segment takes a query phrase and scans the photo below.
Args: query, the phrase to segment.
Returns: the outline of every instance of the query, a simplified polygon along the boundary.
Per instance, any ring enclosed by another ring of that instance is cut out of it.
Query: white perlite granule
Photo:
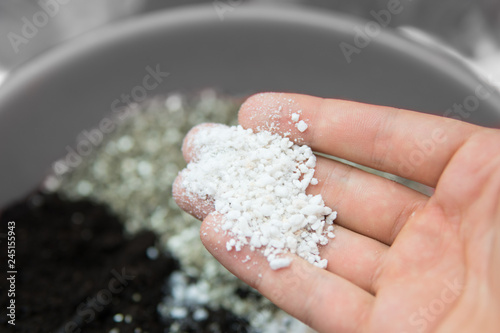
[[[308,127],[308,125],[302,120],[300,120],[296,125],[297,129],[301,132],[304,132]]]
[[[321,195],[306,195],[305,190],[311,184],[317,184],[317,180],[313,178],[316,158],[309,146],[298,146],[288,139],[266,131],[255,133],[250,129],[244,129],[240,126],[215,125],[202,127],[187,143],[197,154],[182,173],[183,185],[188,194],[194,198],[214,199],[215,210],[225,216],[220,228],[227,232],[230,238],[225,245],[228,251],[234,250],[240,251],[243,246],[249,246],[251,250],[260,250],[269,262],[272,269],[280,269],[290,265],[291,259],[282,255],[288,253],[296,254],[311,263],[321,268],[326,268],[327,260],[320,257],[318,245],[327,245],[329,239],[334,237],[330,227],[336,217],[336,212],[325,206]]]
[[[307,123],[305,121],[301,120],[299,122],[300,116],[298,113],[292,113],[291,115],[291,119],[295,124],[296,122],[295,126],[300,132],[304,132],[308,127]]]

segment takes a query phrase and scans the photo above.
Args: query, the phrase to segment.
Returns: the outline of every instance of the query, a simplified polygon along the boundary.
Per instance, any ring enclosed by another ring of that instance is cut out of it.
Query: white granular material
[[[304,132],[308,127],[308,125],[302,120],[300,121],[295,125],[297,129],[301,132]]]
[[[211,198],[214,202],[215,210],[224,216],[221,227],[230,237],[226,244],[227,251],[240,251],[243,246],[249,246],[252,251],[259,250],[267,259],[272,269],[280,269],[290,265],[292,257],[282,255],[289,253],[295,254],[321,268],[326,268],[328,260],[320,258],[319,245],[326,245],[333,235],[331,226],[337,214],[325,205],[321,195],[306,195],[306,188],[312,183],[317,184],[317,180],[313,177],[316,158],[309,146],[298,146],[288,139],[266,131],[255,133],[250,129],[244,129],[240,126],[215,125],[202,127],[187,143],[197,154],[182,173],[183,185],[189,195],[193,195],[193,202],[198,198],[206,199]]]
[[[290,258],[278,258],[273,260],[270,263],[270,267],[274,270],[290,266],[291,260]]]

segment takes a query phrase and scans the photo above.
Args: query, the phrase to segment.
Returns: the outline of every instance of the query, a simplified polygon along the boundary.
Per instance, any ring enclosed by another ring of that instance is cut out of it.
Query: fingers
[[[320,250],[322,258],[327,259],[328,263],[327,270],[349,281],[372,294],[376,293],[376,288],[375,273],[380,266],[389,248],[388,246],[368,237],[356,233],[340,226],[335,226],[335,233],[336,237]]]
[[[179,207],[186,212],[190,214],[196,218],[202,220],[209,214],[214,210],[214,204],[212,198],[200,198],[191,193],[187,192],[185,188],[182,184],[183,180],[183,173],[187,172],[185,168],[176,178],[174,182],[172,191],[174,199]]]
[[[309,188],[308,192],[323,193],[327,205],[334,206],[337,210],[346,212],[346,219],[340,219],[340,223],[361,233],[365,233],[367,237],[341,227],[336,227],[337,238],[322,249],[322,256],[329,260],[328,270],[355,284],[371,293],[375,294],[373,276],[383,256],[387,250],[387,246],[369,237],[375,237],[390,243],[392,226],[391,221],[395,220],[394,215],[402,215],[398,210],[392,215],[388,213],[388,202],[402,208],[410,202],[425,197],[403,186],[334,161],[323,158],[318,158],[316,176],[319,181],[318,185]],[[181,208],[203,221],[214,209],[213,202],[194,197],[182,187],[183,173],[190,171],[184,170],[174,182],[174,198]],[[196,134],[202,126],[213,126],[213,124],[204,124],[191,130],[185,140],[183,150],[188,161],[194,159],[196,154],[193,144]],[[227,252],[225,248],[225,241],[219,239],[215,248],[219,248]],[[264,260],[264,266],[269,267],[268,263]],[[337,197],[344,197],[340,201]],[[381,230],[388,230],[384,234]],[[335,190],[331,191],[331,185]]]
[[[290,266],[280,270],[272,270],[267,261],[260,253],[250,251],[248,247],[244,247],[240,252],[226,250],[225,244],[228,239],[219,228],[220,215],[213,213],[207,216],[203,222],[201,229],[201,238],[207,249],[230,271],[249,285],[253,287],[279,307],[318,331],[324,332],[339,331],[360,331],[359,327],[371,309],[374,298],[370,294],[346,280],[334,274],[316,267],[294,256]],[[332,300],[341,306],[331,306]]]
[[[409,216],[415,211],[424,205],[428,198],[424,195],[392,181],[371,174],[339,162],[318,156],[315,176],[319,181],[318,185],[309,187],[308,194],[322,194],[325,204],[340,214],[336,223],[363,235],[376,239],[390,246]],[[174,185],[174,194],[179,193],[179,205],[197,218],[202,219],[213,210],[213,202],[200,201],[194,206],[190,205],[187,197],[180,195],[180,189],[176,187],[178,180]],[[195,157],[196,149],[194,145],[196,134],[203,128],[207,126],[223,126],[216,124],[202,124],[195,127],[189,132],[184,140],[183,153],[188,163]]]
[[[388,250],[388,246],[378,241],[349,230],[340,226],[335,226],[335,232],[336,238],[332,240],[325,246],[321,248],[321,256],[329,261],[327,270],[338,275],[373,294],[375,293],[374,286],[376,281],[373,280],[373,274],[379,265],[383,257]],[[201,220],[206,219],[215,210],[212,202],[195,197],[186,192],[182,185],[182,174],[179,175],[174,183],[174,197],[177,203],[182,209]],[[226,251],[224,238],[222,234],[215,234],[213,239],[217,239],[217,246]],[[205,223],[203,228],[208,229],[209,225]],[[270,265],[264,260],[263,265]],[[216,222],[211,222],[212,226],[216,225]],[[255,251],[252,256],[258,256]],[[202,229],[202,234],[207,231]],[[241,252],[234,252],[235,255]]]
[[[196,135],[200,130],[204,128],[211,127],[225,126],[226,125],[211,123],[202,123],[192,128],[186,135],[183,141],[182,150],[183,155],[184,159],[187,163],[191,162],[196,156],[196,149],[198,148],[195,143]]]
[[[393,181],[380,177],[336,161],[321,157],[317,157],[315,176],[318,180],[318,185],[308,187],[307,192],[314,195],[321,194],[327,206],[338,212],[338,217],[335,223],[353,231],[389,245],[391,244],[411,214],[425,205],[428,197]]]
[[[193,194],[188,192],[182,184],[183,180],[183,174],[190,171],[184,169],[179,173],[174,182],[172,192],[174,199],[179,207],[196,218],[202,220],[210,213],[214,210],[214,203],[212,198],[201,198]],[[205,123],[193,127],[186,135],[183,141],[182,150],[183,156],[187,164],[196,158],[197,149],[200,148],[195,144],[196,140],[196,134],[202,129],[206,127],[224,126],[225,125],[210,123]]]
[[[450,119],[387,107],[376,106],[346,101],[320,98],[297,94],[265,93],[252,96],[242,105],[239,115],[239,122],[244,128],[263,129],[283,134],[288,133],[296,142],[308,144],[314,150],[346,159],[350,161],[417,181],[435,188],[438,179],[450,159],[457,150],[478,127],[473,125]],[[302,133],[297,127],[297,123],[292,120],[292,113],[298,114],[309,126]]]

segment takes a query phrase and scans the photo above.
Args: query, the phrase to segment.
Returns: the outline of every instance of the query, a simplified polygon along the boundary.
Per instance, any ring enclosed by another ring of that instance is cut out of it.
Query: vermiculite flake
[[[325,205],[321,195],[306,195],[306,189],[312,182],[316,184],[317,180],[313,178],[316,158],[310,147],[296,145],[287,138],[265,131],[255,133],[250,129],[244,129],[240,126],[214,125],[216,126],[203,126],[189,139],[188,144],[195,153],[194,158],[182,173],[182,184],[194,203],[201,198],[211,197],[214,201],[215,210],[223,216],[221,227],[230,237],[226,244],[227,251],[240,251],[243,246],[249,246],[252,251],[258,250],[268,259],[271,269],[278,269],[290,266],[292,256],[282,256],[288,253],[294,254],[321,268],[327,268],[327,260],[320,257],[318,245],[326,245],[334,235],[328,229],[336,217],[336,212]]]

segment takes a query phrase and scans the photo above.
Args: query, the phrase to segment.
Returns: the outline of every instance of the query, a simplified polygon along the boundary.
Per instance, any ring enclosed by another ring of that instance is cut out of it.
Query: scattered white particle
[[[49,175],[44,181],[43,185],[45,190],[50,191],[48,192],[53,192],[57,190],[59,188],[60,182],[56,176]]]
[[[145,177],[149,176],[152,172],[152,167],[150,163],[145,161],[140,161],[137,166],[137,170],[138,174],[144,177]]]
[[[242,260],[242,263],[245,263],[251,260],[251,257],[248,255],[246,255],[245,259]]]
[[[274,270],[276,270],[290,266],[291,260],[290,258],[276,258],[278,259],[273,259],[270,263],[270,267]]]
[[[114,315],[113,318],[114,322],[115,322],[119,323],[123,321],[124,317],[121,313],[118,313]]]
[[[209,314],[208,313],[204,308],[199,308],[195,310],[193,314],[193,319],[196,321],[202,321],[207,319]]]
[[[120,330],[117,328],[112,328],[110,331],[109,329],[109,333],[120,333]]]
[[[184,307],[175,307],[170,310],[170,316],[175,319],[181,319],[186,317],[188,313],[187,309]]]
[[[308,127],[308,125],[302,120],[300,121],[295,125],[297,129],[301,132],[304,132]]]
[[[294,113],[291,115],[291,119],[294,123],[295,122],[299,121],[300,115],[296,113]]]
[[[233,211],[229,211],[226,215],[226,218],[231,219],[229,220],[234,220],[239,218],[241,216],[241,212],[237,210],[231,210]]]
[[[317,185],[319,183],[318,180],[319,179],[313,178],[312,177],[310,184],[313,185]]]
[[[327,259],[322,259],[317,265],[317,267],[324,269],[328,268],[327,267],[328,262]]]
[[[226,247],[227,251],[231,251],[235,245],[236,244],[236,240],[234,239],[230,239],[230,240],[226,242]]]
[[[131,150],[134,144],[134,143],[131,137],[127,135],[123,136],[118,140],[117,145],[118,149],[122,152],[126,152]]]
[[[286,197],[288,194],[288,189],[284,186],[276,186],[274,189],[276,195],[280,197]]]
[[[181,326],[179,322],[175,322],[170,325],[169,332],[175,333],[179,333],[181,332],[180,330]]]
[[[93,189],[93,185],[89,182],[85,180],[81,180],[78,184],[77,187],[77,191],[80,195],[85,196],[86,196],[90,195]]]
[[[177,94],[173,94],[169,96],[168,96],[166,100],[165,101],[165,105],[169,110],[170,111],[176,111],[182,108],[182,99],[181,95]]]
[[[132,321],[133,317],[129,314],[127,314],[126,316],[125,314],[124,321],[125,323],[130,324]]]
[[[310,168],[314,168],[316,165],[316,157],[315,155],[311,155],[308,159],[305,165]]]
[[[159,252],[157,248],[152,246],[147,248],[146,253],[147,257],[151,260],[156,260],[158,258],[159,254]]]
[[[265,204],[264,206],[263,204],[261,208],[260,206],[260,213],[264,216],[268,217],[272,215],[274,211],[274,206],[269,204]]]
[[[333,221],[337,218],[337,213],[338,212],[334,211],[333,212],[329,214],[326,218],[326,223],[331,225],[332,223],[333,225]]]

